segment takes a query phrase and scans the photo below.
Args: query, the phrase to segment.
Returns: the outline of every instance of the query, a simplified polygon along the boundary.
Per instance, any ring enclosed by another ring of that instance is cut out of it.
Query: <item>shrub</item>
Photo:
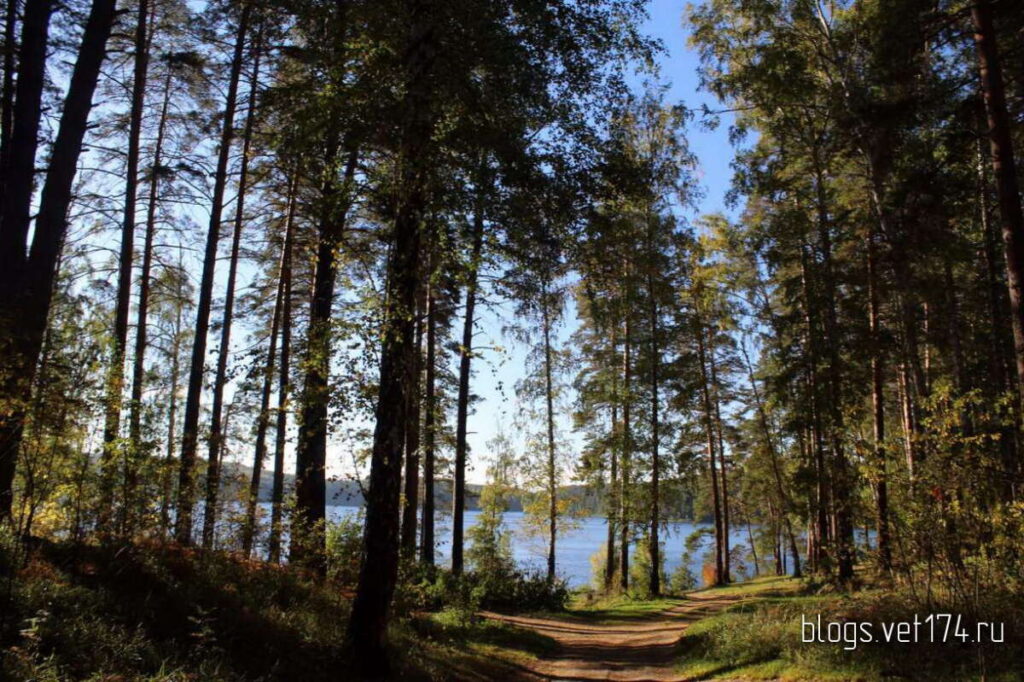
[[[637,542],[629,572],[630,576],[630,584],[629,591],[630,595],[636,598],[647,598],[651,592],[651,557],[648,538],[644,537]],[[664,568],[664,546],[661,542],[659,555],[660,563],[658,567],[661,585],[668,585]]]
[[[344,584],[353,584],[357,582],[363,551],[362,539],[364,520],[364,511],[360,508],[359,513],[342,518],[339,522],[328,524],[326,534],[326,553],[328,572],[328,576]]]
[[[564,580],[549,582],[543,573],[510,568],[481,572],[467,572],[459,577],[441,568],[419,569],[410,567],[406,570],[396,595],[396,610],[405,614],[420,610],[438,611],[444,608],[462,612],[468,615],[482,609],[509,612],[522,611],[563,610],[569,598],[569,591]]]
[[[669,589],[674,594],[680,594],[697,588],[697,577],[690,568],[691,559],[689,553],[684,553],[682,561],[669,578]]]

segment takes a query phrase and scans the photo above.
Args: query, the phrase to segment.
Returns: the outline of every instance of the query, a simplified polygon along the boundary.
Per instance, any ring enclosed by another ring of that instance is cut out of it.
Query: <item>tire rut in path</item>
[[[485,617],[536,632],[555,640],[558,647],[553,655],[524,664],[524,677],[547,680],[610,680],[618,682],[673,682],[686,679],[676,671],[678,645],[685,631],[690,624],[740,601],[741,597],[708,595],[695,592],[664,611],[641,616],[610,618],[606,622],[592,623],[560,619],[510,616],[487,612]]]

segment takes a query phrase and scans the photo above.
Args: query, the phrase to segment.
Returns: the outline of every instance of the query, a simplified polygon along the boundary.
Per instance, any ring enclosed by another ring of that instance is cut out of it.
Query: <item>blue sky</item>
[[[501,337],[502,316],[511,314],[511,304],[482,312],[476,342],[477,347],[501,346],[504,353],[484,350],[476,361],[473,390],[480,398],[469,421],[470,469],[466,477],[472,483],[483,483],[486,477],[488,443],[501,427],[520,445],[522,434],[515,433],[513,422],[515,410],[514,385],[523,375],[526,350]],[[661,41],[665,49],[660,58],[661,81],[670,85],[665,99],[670,103],[681,103],[698,113],[705,105],[714,110],[718,102],[709,94],[698,89],[698,55],[687,45],[688,33],[682,24],[686,3],[678,0],[653,0],[649,4],[649,19],[646,26],[647,33]],[[685,217],[726,210],[725,195],[731,182],[733,151],[728,139],[729,117],[724,117],[716,130],[707,130],[695,119],[687,134],[691,150],[698,159],[697,178],[703,192],[696,211]],[[566,449],[575,450],[579,442],[571,433],[568,413],[559,417],[559,430]],[[570,306],[559,337],[564,342],[576,327],[574,311]]]

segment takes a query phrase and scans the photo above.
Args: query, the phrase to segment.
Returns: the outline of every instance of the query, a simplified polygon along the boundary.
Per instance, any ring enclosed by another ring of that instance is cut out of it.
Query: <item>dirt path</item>
[[[553,655],[525,664],[524,676],[545,680],[607,680],[635,682],[669,682],[683,679],[674,669],[678,660],[676,648],[686,629],[691,623],[740,601],[741,597],[694,593],[666,610],[655,613],[613,616],[601,621],[589,621],[585,619],[518,617],[486,612],[486,617],[535,631],[556,641],[559,648]]]

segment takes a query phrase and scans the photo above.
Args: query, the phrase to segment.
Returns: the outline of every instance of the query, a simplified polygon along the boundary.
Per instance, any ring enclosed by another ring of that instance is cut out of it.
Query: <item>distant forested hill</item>
[[[576,510],[584,515],[603,516],[604,511],[601,492],[592,486],[570,485],[560,488],[560,496],[576,500]],[[351,478],[338,479],[327,479],[327,500],[329,505],[358,507],[364,504],[360,483]],[[233,463],[224,465],[223,484],[229,494],[240,494],[251,477],[251,468]],[[436,482],[435,505],[439,511],[451,509],[451,481],[440,479]],[[684,499],[666,511],[672,518],[690,518],[692,506],[690,499]],[[264,471],[261,476],[259,498],[260,502],[269,502],[271,497],[273,473]],[[483,486],[478,484],[467,484],[467,510],[478,510],[480,493]],[[512,496],[509,501],[508,511],[518,512],[523,511],[524,500],[528,498],[526,494]],[[286,490],[294,486],[294,474],[285,474]],[[363,480],[362,485],[367,486],[367,482]]]

